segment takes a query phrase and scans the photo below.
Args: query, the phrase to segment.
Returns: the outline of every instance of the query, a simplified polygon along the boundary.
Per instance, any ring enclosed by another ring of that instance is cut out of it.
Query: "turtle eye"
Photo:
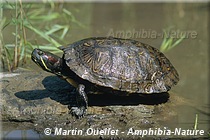
[[[38,51],[39,56],[40,55],[43,55],[44,54],[43,51]]]

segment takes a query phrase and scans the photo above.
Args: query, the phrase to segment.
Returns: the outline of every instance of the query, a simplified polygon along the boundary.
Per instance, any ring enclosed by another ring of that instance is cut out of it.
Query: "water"
[[[8,140],[20,138],[24,138],[28,139],[26,138],[30,139],[28,138],[33,139],[37,139],[41,138],[39,134],[32,130],[13,130],[11,131],[7,132],[9,131],[4,131],[3,134],[5,140]]]
[[[96,36],[111,36],[127,38],[131,38],[151,45],[159,49],[160,46],[163,39],[162,37],[163,33],[162,30],[170,27],[174,36],[178,37],[182,34],[188,34],[181,44],[166,53],[165,54],[176,68],[180,76],[180,80],[177,86],[172,88],[171,93],[182,97],[188,101],[188,105],[177,108],[178,116],[178,124],[175,124],[176,127],[180,127],[184,129],[188,129],[194,127],[196,115],[198,115],[198,129],[203,129],[207,133],[209,130],[210,119],[209,92],[209,75],[208,73],[209,55],[208,51],[209,39],[208,20],[209,16],[208,5],[205,3],[64,3],[64,8],[71,10],[73,14],[85,27],[83,27],[73,24],[71,30],[70,30],[66,39],[70,43],[87,37]],[[12,29],[6,29],[3,33],[5,39],[5,43],[11,43],[12,39],[10,39]],[[10,131],[10,135],[19,136],[20,131]],[[174,126],[173,122],[167,122],[167,125]],[[9,17],[9,12],[5,14]]]

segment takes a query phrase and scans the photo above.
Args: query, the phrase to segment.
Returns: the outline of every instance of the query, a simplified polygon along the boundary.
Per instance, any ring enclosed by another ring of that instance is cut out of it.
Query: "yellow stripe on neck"
[[[44,66],[46,70],[51,71],[46,65],[42,58],[43,57],[40,57],[41,61]]]

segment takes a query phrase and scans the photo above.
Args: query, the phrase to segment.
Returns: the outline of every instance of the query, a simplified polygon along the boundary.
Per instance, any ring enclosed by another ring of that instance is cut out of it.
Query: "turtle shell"
[[[125,91],[131,93],[156,93],[167,92],[174,85],[179,81],[179,77],[177,72],[173,66],[163,53],[156,49],[148,45],[134,40],[109,37],[98,37],[94,38],[88,38],[74,43],[70,45],[63,49],[64,53],[63,57],[66,61],[67,66],[76,74],[81,78],[87,80],[92,83],[100,86],[109,87],[115,90]]]

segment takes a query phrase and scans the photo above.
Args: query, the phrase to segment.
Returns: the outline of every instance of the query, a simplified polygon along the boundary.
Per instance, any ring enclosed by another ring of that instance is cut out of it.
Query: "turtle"
[[[98,94],[108,92],[112,94],[124,94],[122,93],[131,94],[133,93],[138,94],[151,94],[168,92],[172,87],[178,83],[179,77],[178,73],[174,67],[164,54],[157,49],[151,46],[132,39],[125,39],[113,37],[91,37],[73,43],[69,45],[59,47],[63,52],[63,56],[61,57],[46,51],[37,48],[33,50],[31,57],[33,61],[45,71],[53,73],[66,80],[78,90],[75,91],[76,95],[77,106],[71,108],[71,112],[76,116],[81,117],[86,113],[88,106],[88,101],[87,94],[92,93]]]

